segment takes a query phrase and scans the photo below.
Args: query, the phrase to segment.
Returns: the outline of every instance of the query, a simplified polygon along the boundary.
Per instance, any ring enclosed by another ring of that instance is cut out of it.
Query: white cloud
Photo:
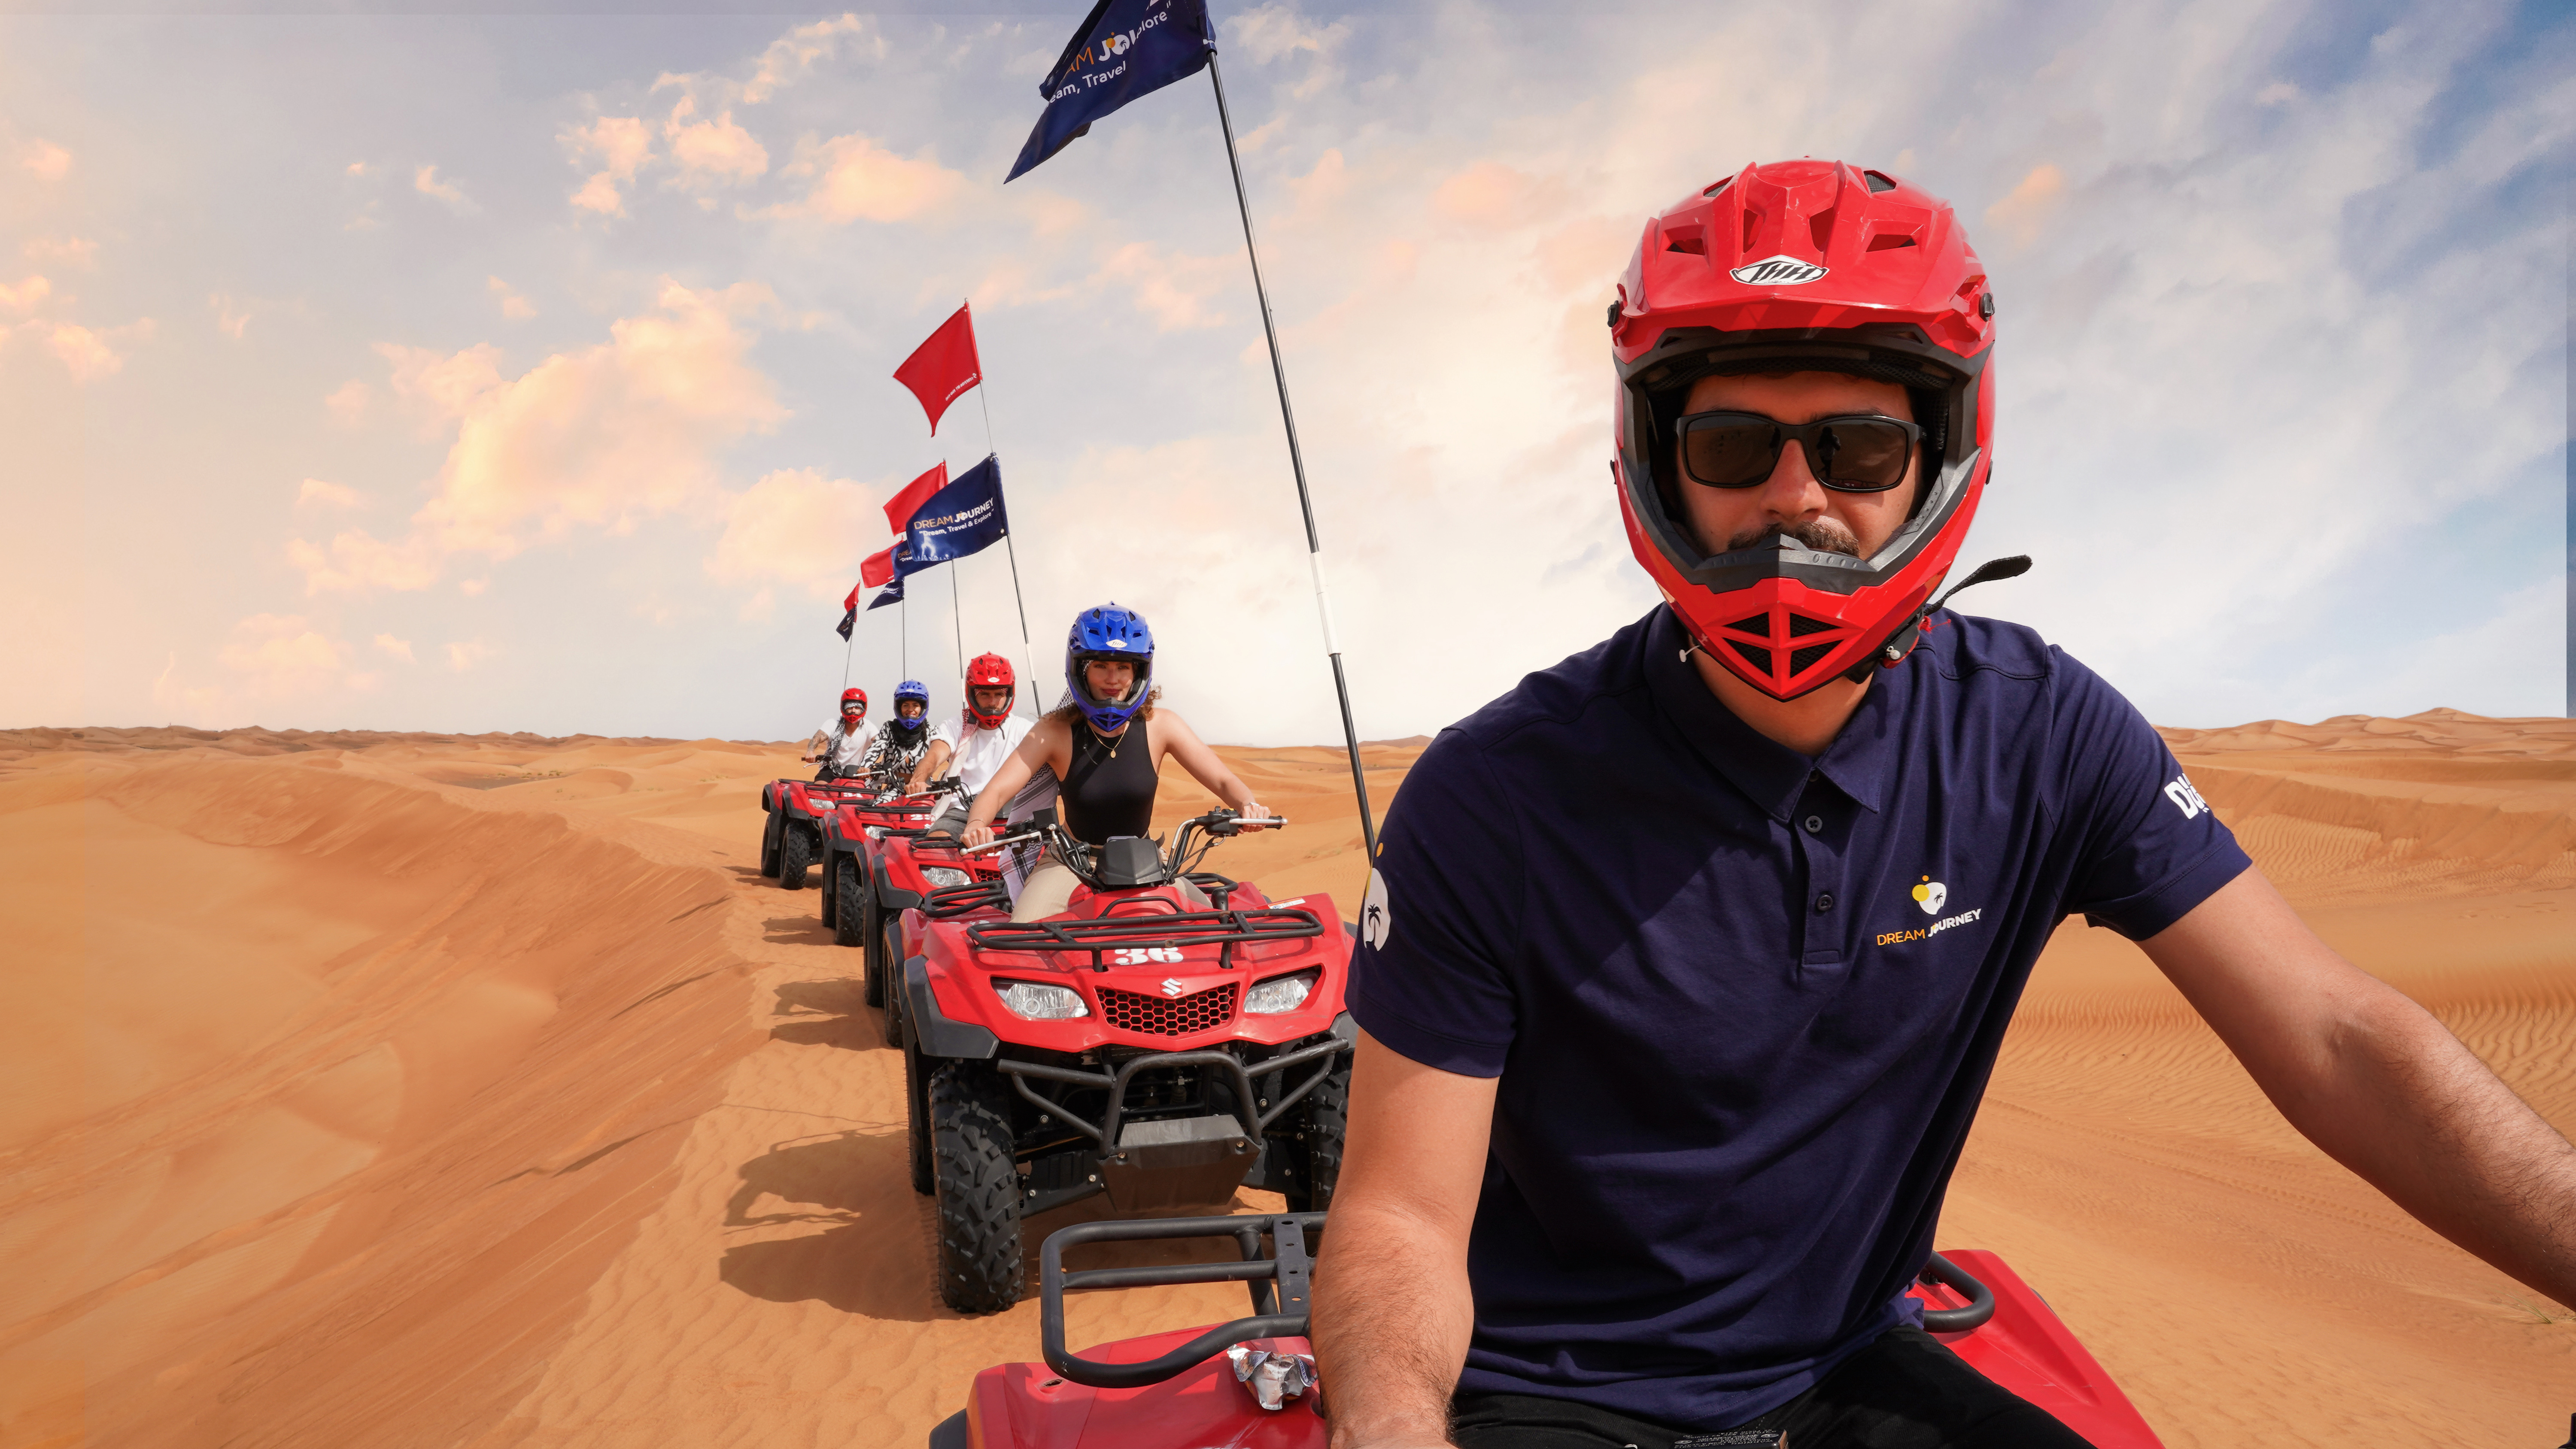
[[[748,364],[749,320],[776,306],[768,289],[748,284],[698,291],[665,280],[652,309],[612,324],[610,341],[578,352],[554,354],[514,379],[501,374],[498,349],[482,345],[451,354],[384,343],[377,349],[389,362],[391,392],[436,435],[454,434],[431,500],[414,515],[408,535],[391,543],[353,529],[320,546],[298,538],[287,546],[311,592],[426,588],[459,553],[506,560],[537,541],[592,527],[623,531],[641,519],[686,510],[710,512],[722,504],[717,450],[749,433],[769,429],[785,416],[768,378]]]
[[[361,495],[354,490],[343,485],[316,478],[303,479],[296,499],[298,507],[314,504],[343,509],[358,506],[363,500]]]
[[[246,307],[237,306],[230,294],[216,293],[208,298],[209,308],[215,313],[217,329],[237,340],[243,339],[250,316]]]
[[[442,181],[437,176],[437,165],[431,164],[418,167],[413,184],[415,191],[438,200],[459,211],[468,211],[476,209],[459,187],[452,182]]]
[[[73,236],[32,238],[23,245],[22,252],[28,259],[40,265],[57,264],[84,271],[94,269],[98,245],[95,241]]]
[[[444,649],[450,669],[463,673],[472,669],[493,656],[497,652],[494,647],[478,639],[465,641],[451,642]]]
[[[856,580],[857,561],[885,546],[890,536],[881,508],[885,498],[849,480],[828,479],[812,468],[773,472],[725,501],[725,528],[706,564],[707,574],[720,581],[737,584],[788,583],[816,599],[840,597]]]
[[[354,426],[363,420],[372,399],[371,389],[362,381],[353,378],[324,398],[324,405],[335,420],[345,426]]]
[[[845,13],[841,16],[796,27],[772,43],[762,55],[752,78],[743,87],[740,99],[748,105],[770,101],[782,89],[805,76],[818,62],[835,56],[844,38],[868,35],[868,25],[859,16]],[[861,44],[880,60],[888,53],[883,37],[875,36],[872,46]]]
[[[412,645],[409,641],[395,637],[388,632],[375,635],[372,642],[376,648],[407,663],[415,662]]]
[[[677,102],[665,126],[665,136],[679,173],[673,184],[704,186],[739,184],[756,179],[768,170],[768,153],[748,131],[735,123],[729,110],[710,120],[692,120],[696,106],[694,95],[686,95]]]
[[[53,287],[48,279],[40,275],[31,275],[16,285],[0,284],[0,311],[32,312],[46,301],[53,293]]]
[[[940,166],[928,147],[911,158],[899,157],[867,136],[854,133],[819,142],[809,137],[799,142],[796,159],[781,169],[781,176],[811,181],[803,202],[770,209],[770,216],[810,218],[836,226],[858,221],[894,222],[920,219],[947,210],[963,195],[967,184],[961,173]]]
[[[327,635],[302,616],[262,614],[240,620],[217,655],[220,663],[237,676],[237,684],[256,695],[271,698],[307,694],[338,681],[351,652],[345,642]]]
[[[1300,101],[1315,96],[1341,78],[1341,68],[1330,63],[1331,55],[1352,32],[1348,20],[1320,26],[1304,18],[1288,5],[1273,3],[1253,7],[1220,22],[1223,36],[1229,47],[1239,49],[1257,64],[1268,65],[1294,55],[1305,54],[1316,62],[1289,93]]]
[[[503,316],[508,319],[521,320],[535,316],[537,309],[525,296],[517,292],[496,275],[487,278],[487,290],[495,299]]]
[[[1096,285],[1114,286],[1129,292],[1135,306],[1153,318],[1158,332],[1216,327],[1228,320],[1224,314],[1211,310],[1208,304],[1218,292],[1240,280],[1237,271],[1244,264],[1241,256],[1200,257],[1173,254],[1141,240],[1117,249],[1104,262],[1091,281]]]
[[[79,325],[66,323],[53,326],[47,338],[48,346],[76,382],[90,382],[112,375],[120,370],[127,358],[109,344],[109,335]]]
[[[373,168],[366,162],[362,160],[348,163],[344,170],[344,175],[350,178],[363,178],[371,174]]]
[[[577,164],[596,156],[603,168],[589,177],[570,199],[575,206],[605,215],[625,216],[621,184],[632,180],[640,168],[652,159],[651,128],[639,117],[597,117],[589,126],[567,130],[561,138]]]
[[[61,180],[71,170],[72,158],[69,152],[55,143],[40,139],[27,142],[18,150],[21,167],[42,180],[52,182]]]

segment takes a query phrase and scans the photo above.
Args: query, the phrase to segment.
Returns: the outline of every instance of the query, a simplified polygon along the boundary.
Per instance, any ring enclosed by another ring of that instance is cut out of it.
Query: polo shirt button
[[[1802,823],[1804,829],[1811,834],[1820,833],[1823,827],[1823,821],[1819,815],[1808,815]]]
[[[1834,903],[1834,898],[1830,892],[1819,894],[1815,902],[1815,910],[1820,914],[1832,911]]]

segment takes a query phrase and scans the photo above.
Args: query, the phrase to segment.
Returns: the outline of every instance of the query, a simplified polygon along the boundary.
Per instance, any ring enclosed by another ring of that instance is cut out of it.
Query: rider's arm
[[[1317,1255],[1312,1316],[1313,1340],[1330,1407],[1332,1449],[1377,1449],[1446,1445],[1449,1403],[1464,1363],[1475,1319],[1466,1264],[1469,1231],[1479,1197],[1498,1079],[1455,1074],[1413,1062],[1362,1032],[1356,1050],[1343,1166],[1332,1205],[1329,1250]]]
[[[921,759],[915,766],[905,786],[905,794],[919,794],[931,779],[939,778],[941,771],[952,754],[946,741],[934,739]]]
[[[2347,961],[2312,933],[2260,872],[2248,869],[2142,946],[2199,1011],[2287,1119],[2308,1139],[2438,1233],[2540,1293],[2576,1307],[2576,1150],[2420,1005]]]
[[[997,769],[971,806],[962,841],[967,846],[983,845],[993,838],[991,821],[1020,791],[1040,768],[1054,768],[1054,755],[1058,749],[1069,749],[1069,735],[1061,723],[1049,719],[1034,727]]]
[[[1200,784],[1218,796],[1222,803],[1249,818],[1266,818],[1274,812],[1254,799],[1252,792],[1175,711],[1160,708],[1150,722],[1163,752],[1178,760]]]

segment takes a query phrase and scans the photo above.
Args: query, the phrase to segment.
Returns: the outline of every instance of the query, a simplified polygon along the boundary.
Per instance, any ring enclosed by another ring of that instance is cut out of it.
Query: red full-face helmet
[[[998,729],[1007,723],[1016,698],[1014,671],[1008,659],[998,654],[986,653],[976,657],[967,665],[965,717],[970,728]],[[977,709],[976,690],[985,688],[1001,688],[1012,691],[999,712],[989,714]]]
[[[1990,470],[1993,304],[1986,274],[1947,202],[1881,173],[1830,161],[1759,163],[1686,198],[1648,222],[1609,316],[1619,388],[1614,476],[1632,549],[1704,652],[1774,699],[1795,699],[1832,680],[1900,662],[1916,641],[1923,612],[1956,558]],[[1704,376],[1833,371],[1904,386],[1924,438],[1910,518],[1867,560],[1812,549],[1783,536],[1734,552],[1704,553],[1686,523],[1679,491],[1700,485],[1677,476],[1673,432],[1693,383]]]
[[[863,689],[853,687],[844,690],[840,699],[840,711],[846,715],[854,712],[863,717],[868,706],[867,697]]]

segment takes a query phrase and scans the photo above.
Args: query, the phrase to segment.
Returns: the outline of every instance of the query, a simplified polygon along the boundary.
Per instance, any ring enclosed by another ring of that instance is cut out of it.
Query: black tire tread
[[[885,960],[883,912],[871,887],[862,896],[861,944],[863,952],[863,993],[866,1006],[883,1009],[887,1006],[888,967]],[[889,1022],[888,1039],[890,1044],[900,1044]]]
[[[880,1006],[882,1026],[888,1045],[901,1046],[904,1040],[902,987],[887,983],[900,981],[903,968],[899,938],[901,927],[900,914],[884,914],[877,952],[877,958],[887,966],[883,979],[871,977],[871,1002]]]
[[[981,1063],[951,1061],[932,1071],[928,1087],[939,1235],[938,1274],[942,1299],[959,1313],[981,1314],[1005,1311],[1018,1301],[1025,1287],[1018,1177],[1013,1166],[1010,1108],[996,1072]]]
[[[935,1188],[926,1092],[926,1065],[916,1046],[906,1045],[904,1051],[906,1075],[908,1156],[913,1190],[920,1196],[933,1196]]]
[[[792,891],[802,889],[813,858],[813,841],[810,829],[791,820],[782,829],[778,881],[782,889]]]
[[[836,857],[833,895],[835,943],[843,947],[865,947],[864,921],[871,913],[862,909],[866,888],[854,854],[841,854]]]
[[[1309,1097],[1307,1117],[1308,1193],[1311,1211],[1327,1211],[1331,1206],[1344,1153],[1352,1062],[1348,1055],[1337,1057],[1333,1069]]]

